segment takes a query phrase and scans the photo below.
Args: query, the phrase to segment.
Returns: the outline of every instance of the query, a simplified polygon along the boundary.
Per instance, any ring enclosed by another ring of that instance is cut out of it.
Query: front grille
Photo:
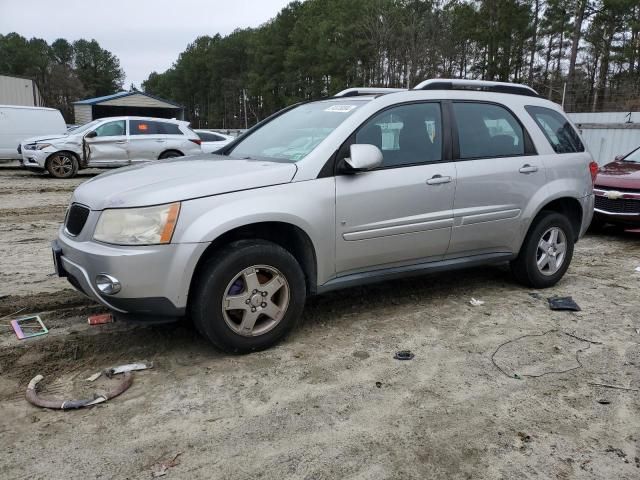
[[[595,208],[606,212],[623,214],[626,213],[640,213],[640,200],[630,199],[611,199],[600,196],[595,196]]]
[[[82,230],[84,226],[89,215],[90,211],[87,207],[80,205],[76,204],[72,204],[67,213],[65,221],[65,228],[68,233],[73,236],[77,236]]]

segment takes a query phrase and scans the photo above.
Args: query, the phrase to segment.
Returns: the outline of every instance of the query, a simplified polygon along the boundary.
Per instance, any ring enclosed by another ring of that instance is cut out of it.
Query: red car
[[[601,167],[597,175],[594,188],[595,200],[594,218],[592,225],[596,226],[608,223],[614,224],[640,231],[640,146],[626,156],[618,157],[612,162]]]

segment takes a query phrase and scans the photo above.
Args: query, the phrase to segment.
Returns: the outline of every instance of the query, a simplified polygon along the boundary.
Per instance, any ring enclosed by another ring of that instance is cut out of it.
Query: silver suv
[[[46,171],[55,178],[71,178],[82,168],[110,168],[124,166],[154,160],[201,153],[201,139],[189,126],[189,122],[149,117],[109,117],[96,120],[71,130],[65,134],[52,135],[30,138],[21,143],[18,151],[22,154],[21,165],[26,169],[39,172]]]
[[[266,348],[283,337],[300,319],[306,295],[405,276],[508,261],[518,282],[539,289],[558,283],[570,264],[575,243],[589,226],[593,209],[592,186],[597,167],[561,108],[524,86],[492,82],[429,80],[411,90],[349,89],[331,98],[294,105],[271,116],[217,153],[169,160],[103,174],[78,186],[53,250],[57,271],[78,289],[124,318],[157,321],[190,316],[201,333],[219,348],[232,352],[246,352]]]

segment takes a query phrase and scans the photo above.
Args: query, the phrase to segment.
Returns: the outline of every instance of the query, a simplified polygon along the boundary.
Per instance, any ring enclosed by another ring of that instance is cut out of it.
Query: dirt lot
[[[121,324],[87,327],[87,313],[102,311],[52,275],[49,246],[74,187],[90,176],[62,182],[16,170],[0,169],[0,317],[24,308],[23,313],[41,313],[50,335],[20,342],[7,327],[10,316],[2,319],[0,331],[0,479],[146,479],[164,471],[167,478],[239,479],[268,478],[324,479],[531,478],[639,479],[640,475],[640,277],[640,237],[614,232],[584,238],[578,245],[570,272],[558,286],[537,296],[513,283],[506,268],[488,268],[395,282],[329,294],[308,300],[304,323],[284,343],[268,351],[240,357],[215,353],[188,325],[136,327]],[[90,384],[83,379],[102,368],[143,360],[155,361],[155,369],[136,373],[133,386],[121,396],[91,409],[63,412],[38,409],[24,401],[25,386],[36,373],[44,374],[43,391],[52,396],[79,398],[111,384],[106,380]],[[550,312],[545,297],[572,294],[583,312]],[[392,358],[397,349],[412,349],[415,359],[403,362]],[[592,382],[639,390],[607,389]],[[471,297],[485,301],[483,306],[470,306]],[[161,468],[177,456],[173,467]]]

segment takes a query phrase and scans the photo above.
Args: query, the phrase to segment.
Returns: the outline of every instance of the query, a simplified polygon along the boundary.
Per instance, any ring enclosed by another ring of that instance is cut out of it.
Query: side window
[[[378,114],[369,120],[360,128],[355,137],[355,143],[362,144],[372,144],[380,148],[383,154],[383,162],[382,167],[390,167],[423,163],[442,160],[442,125],[440,103],[427,103],[403,105],[386,110]]]
[[[130,135],[155,135],[164,133],[162,128],[163,124],[159,122],[150,121],[142,120],[130,120]]]
[[[113,136],[121,136],[125,135],[125,120],[119,120],[117,121],[109,122],[99,126],[95,130],[98,137]]]
[[[491,104],[470,102],[454,102],[453,107],[458,133],[460,158],[464,159],[518,156],[525,154],[524,133],[520,124],[508,110],[500,106]]]
[[[558,112],[548,108],[533,106],[525,106],[526,110],[530,114],[542,131],[556,153],[566,153],[583,152],[585,149],[577,133],[572,126],[564,116]]]
[[[179,126],[173,123],[169,123],[161,122],[163,123],[158,123],[158,126],[162,128],[160,128],[160,132],[165,134],[172,135],[181,135],[183,134],[181,130],[180,131]]]

